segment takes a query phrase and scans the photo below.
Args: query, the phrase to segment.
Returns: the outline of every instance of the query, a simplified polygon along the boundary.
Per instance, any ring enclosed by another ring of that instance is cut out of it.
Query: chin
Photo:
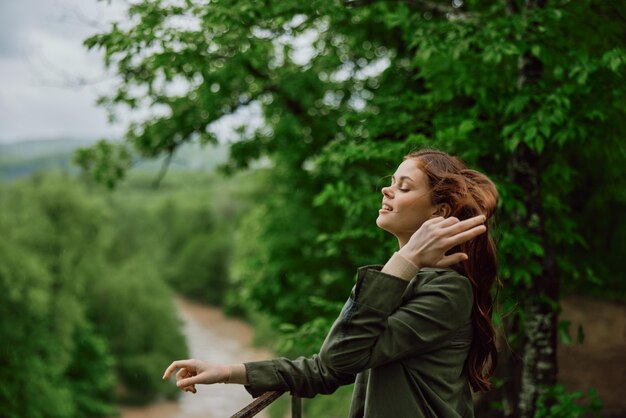
[[[389,230],[389,229],[385,224],[384,220],[381,220],[380,216],[376,221],[376,225],[381,229],[392,234],[393,234],[393,232]]]

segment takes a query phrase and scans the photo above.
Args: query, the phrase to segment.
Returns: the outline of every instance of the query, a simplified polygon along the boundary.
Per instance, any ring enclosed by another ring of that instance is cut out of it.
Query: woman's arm
[[[461,328],[469,323],[473,301],[473,289],[468,279],[445,267],[467,259],[467,255],[462,253],[446,255],[447,250],[486,231],[482,224],[486,218],[481,215],[463,221],[453,218],[434,218],[427,221],[413,234],[407,243],[389,261],[381,271],[373,267],[364,267],[359,269],[357,282],[352,293],[330,331],[320,351],[320,357],[328,367],[340,372],[355,373],[412,355],[437,348]],[[426,282],[415,287],[416,293],[403,303],[402,297],[409,283],[407,279],[412,272],[423,267],[436,267]]]
[[[328,368],[320,361],[319,356],[315,355],[310,358],[302,357],[294,361],[284,358],[230,365],[212,364],[200,360],[192,359],[174,361],[165,371],[163,379],[167,380],[176,369],[180,369],[176,374],[177,386],[185,391],[196,393],[195,384],[231,383],[245,385],[247,390],[255,397],[267,391],[274,390],[289,391],[301,397],[311,397],[317,394],[331,394],[340,386],[353,383],[355,379],[355,373],[341,373]],[[408,280],[413,276],[417,269],[410,261],[396,253],[382,269],[390,274],[395,274]]]
[[[321,349],[320,356],[326,366],[338,372],[349,373],[356,373],[413,355],[435,349],[446,343],[455,333],[470,321],[473,298],[472,288],[468,279],[451,270],[433,270],[427,283],[418,287],[411,299],[402,304],[402,296],[408,285],[407,281],[387,274],[370,267],[359,268],[357,282],[340,315],[333,325]]]
[[[245,363],[245,368],[247,372],[247,381],[246,389],[252,396],[256,397],[267,391],[288,391],[297,396],[310,398],[318,394],[329,394],[334,392],[338,387],[353,383],[355,379],[355,373],[337,371],[330,368],[322,361],[317,354],[310,357],[301,357],[295,360],[284,358],[276,358],[271,360]]]
[[[344,373],[335,371],[329,368],[321,362],[317,354],[309,358],[301,357],[295,360],[291,360],[284,358],[230,365],[212,364],[200,360],[192,359],[174,361],[165,371],[163,379],[169,378],[175,369],[180,369],[176,374],[177,386],[183,390],[196,393],[195,384],[232,383],[245,385],[249,393],[256,397],[267,391],[288,391],[300,397],[312,397],[318,394],[331,394],[340,386],[353,383],[355,379],[354,373]]]
[[[323,345],[319,356],[294,360],[278,359],[244,364],[245,376],[241,365],[213,365],[195,359],[175,361],[166,369],[163,379],[167,379],[178,367],[177,384],[181,389],[194,392],[196,383],[223,383],[230,381],[245,384],[254,396],[268,390],[288,390],[300,396],[309,397],[319,393],[332,393],[338,386],[353,383],[356,373],[403,357],[412,353],[433,348],[459,326],[459,319],[464,322],[471,312],[472,290],[467,279],[457,275],[451,279],[432,286],[424,286],[423,294],[401,307],[401,297],[408,284],[406,271],[398,273],[392,268],[392,259],[385,267],[385,271],[399,274],[399,277],[372,269],[359,268],[359,278],[350,298],[332,328]],[[435,218],[425,222],[399,252],[410,264],[403,263],[405,270],[430,266],[443,267],[465,260],[467,255],[460,253],[445,255],[449,249],[485,231],[483,215],[463,221],[453,218]]]

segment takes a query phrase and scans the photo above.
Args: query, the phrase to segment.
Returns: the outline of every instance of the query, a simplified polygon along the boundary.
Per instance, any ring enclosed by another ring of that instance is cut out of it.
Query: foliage
[[[587,394],[586,402],[582,402],[585,395],[582,391],[567,392],[563,386],[559,384],[549,388],[539,399],[537,408],[535,418],[568,418],[587,417],[594,416],[599,417],[602,405],[594,390],[590,389]]]
[[[107,185],[110,189],[114,186],[116,182],[123,178],[126,170],[131,165],[131,156],[126,147],[122,144],[112,144],[102,140],[90,148],[82,149],[77,151],[75,159],[76,163],[86,172],[97,181]]]
[[[181,293],[214,305],[221,305],[228,285],[228,272],[227,267],[229,259],[229,249],[223,239],[216,233],[212,234],[196,235],[190,238],[180,252],[173,267],[173,272],[169,282]]]
[[[68,417],[74,413],[70,392],[63,378],[63,369],[55,366],[51,361],[54,356],[53,350],[62,348],[60,338],[47,331],[45,320],[49,314],[47,300],[49,296],[50,276],[35,256],[11,245],[3,240],[0,244],[0,254],[3,261],[0,274],[2,302],[0,306],[2,310],[2,318],[15,317],[19,312],[21,321],[15,325],[4,319],[0,324],[1,358],[0,376],[3,382],[12,382],[0,386],[0,397],[3,407],[3,415],[11,417],[43,417],[46,410],[49,416]],[[26,370],[40,378],[30,379],[22,370]],[[30,335],[39,335],[36,339],[27,338]]]
[[[304,408],[308,416],[317,417],[322,416],[330,418],[342,418],[348,416],[352,397],[353,385],[349,385],[338,388],[332,396],[322,397],[314,400],[304,399]]]
[[[116,400],[112,388],[115,382],[115,376],[113,372],[115,354],[109,352],[106,338],[96,334],[89,323],[85,322],[82,327],[77,328],[74,339],[75,343],[74,350],[72,354],[72,361],[66,373],[70,380],[69,388],[73,395],[73,400],[77,407],[73,417],[87,417],[110,416],[116,412],[111,404]]]
[[[97,225],[100,214],[98,207],[76,192],[68,192],[60,188],[63,182],[49,182],[38,176],[20,188],[16,186],[0,190],[2,204],[0,257],[3,261],[0,271],[0,303],[3,319],[0,327],[2,387],[0,391],[4,417],[82,417],[107,416],[114,412],[112,394],[114,380],[111,367],[112,359],[105,341],[90,324],[83,305],[84,289],[89,272],[88,261],[97,254],[101,240]]]
[[[158,246],[132,239],[143,218],[137,213],[134,222],[125,216],[133,210],[116,205],[114,199],[98,190],[89,191],[68,175],[40,174],[0,187],[0,232],[3,238],[0,248],[0,309],[3,320],[0,324],[0,364],[2,417],[87,417],[110,416],[115,413],[114,403],[120,399],[147,400],[163,394],[170,396],[177,392],[173,386],[162,384],[160,377],[163,368],[172,358],[185,356],[186,350],[172,303],[172,294],[149,252]],[[128,239],[128,245],[121,247],[123,235]]]
[[[599,209],[617,215],[625,204],[623,167],[626,160],[624,144],[626,50],[623,39],[623,18],[614,2],[571,1],[444,2],[325,1],[299,2],[205,2],[189,0],[178,3],[143,1],[130,5],[131,24],[118,24],[86,41],[87,47],[104,49],[106,65],[114,66],[122,80],[115,92],[100,101],[112,109],[119,105],[167,110],[129,127],[125,142],[147,157],[166,156],[186,141],[216,142],[210,124],[244,107],[260,104],[264,125],[257,129],[241,129],[241,139],[233,144],[227,172],[246,167],[265,157],[271,162],[262,188],[269,191],[240,226],[232,277],[245,305],[270,315],[276,323],[288,322],[287,331],[313,321],[306,330],[320,330],[334,315],[315,301],[325,300],[331,307],[343,300],[353,282],[354,266],[384,262],[396,244],[373,226],[381,185],[410,149],[435,146],[462,157],[471,166],[487,172],[497,183],[501,196],[497,228],[506,303],[512,306],[517,298],[526,302],[511,326],[515,338],[529,354],[543,345],[537,333],[522,332],[538,306],[548,319],[547,339],[556,334],[556,308],[560,281],[584,288],[597,287],[596,283],[620,269],[618,251],[624,249],[612,217],[590,216]],[[542,386],[552,384],[553,375],[524,374],[540,380],[524,386],[533,400]],[[168,88],[175,83],[188,87],[183,94]],[[612,230],[608,241],[594,246],[606,237],[596,232]],[[303,57],[297,45],[307,45],[308,56]]]
[[[185,356],[186,346],[179,330],[179,320],[173,305],[171,292],[151,260],[136,256],[113,271],[103,272],[107,275],[106,280],[96,280],[89,289],[90,314],[99,330],[108,342],[110,349],[116,360],[116,371],[119,383],[122,387],[118,394],[119,400],[129,402],[147,402],[164,393],[172,398],[177,391],[174,386],[164,386],[158,378],[164,367],[173,359]]]

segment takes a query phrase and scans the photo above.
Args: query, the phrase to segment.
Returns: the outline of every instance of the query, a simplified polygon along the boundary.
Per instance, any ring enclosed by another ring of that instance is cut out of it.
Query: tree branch
[[[402,1],[408,5],[413,7],[414,9],[418,7],[422,10],[443,14],[450,20],[463,20],[478,19],[478,14],[465,12],[453,7],[427,0],[395,0],[398,1]],[[344,0],[344,4],[348,7],[354,8],[367,6],[377,1],[378,0]]]
[[[158,189],[163,179],[167,172],[172,160],[176,150],[175,146],[169,149],[160,171],[155,179],[153,183],[153,188]]]

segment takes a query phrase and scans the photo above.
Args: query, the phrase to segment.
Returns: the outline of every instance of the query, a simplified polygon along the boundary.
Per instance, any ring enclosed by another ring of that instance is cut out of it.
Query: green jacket
[[[269,390],[289,391],[298,396],[305,397],[332,393],[340,386],[355,382],[349,418],[421,417],[438,418],[474,416],[470,389],[465,364],[472,340],[471,314],[473,301],[472,287],[468,279],[451,269],[424,268],[409,282],[381,272],[379,266],[359,267],[357,282],[349,298],[323,344],[319,354],[294,360],[282,358],[245,364],[249,383],[245,388],[255,397]]]

